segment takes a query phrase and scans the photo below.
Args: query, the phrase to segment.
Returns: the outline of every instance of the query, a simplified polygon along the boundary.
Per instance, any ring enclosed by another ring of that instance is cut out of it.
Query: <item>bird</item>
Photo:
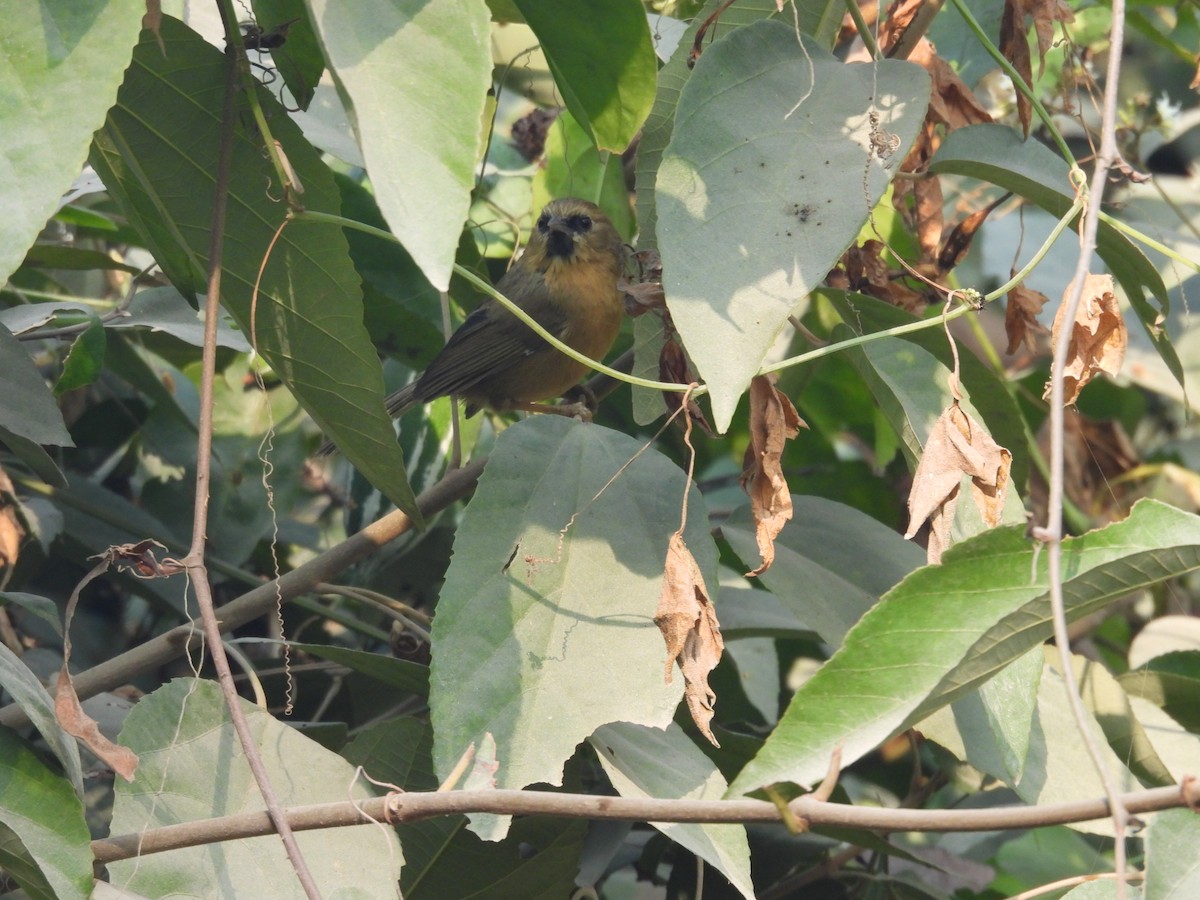
[[[495,288],[558,339],[590,359],[601,360],[618,337],[625,306],[618,281],[624,269],[625,245],[609,217],[596,204],[577,198],[559,198],[547,203],[538,216],[523,253],[497,283]],[[588,367],[555,349],[495,298],[488,298],[462,323],[418,379],[384,399],[389,414],[398,417],[416,405],[449,395],[464,399],[468,418],[484,407],[500,412],[517,410],[544,411],[550,409],[538,402],[563,396],[580,381]]]

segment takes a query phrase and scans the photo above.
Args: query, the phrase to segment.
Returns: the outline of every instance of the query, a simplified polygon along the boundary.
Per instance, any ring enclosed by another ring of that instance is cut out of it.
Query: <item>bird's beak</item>
[[[572,234],[564,222],[557,218],[553,218],[549,223],[546,236],[547,250],[548,256],[564,259],[568,259],[574,254],[574,242]]]

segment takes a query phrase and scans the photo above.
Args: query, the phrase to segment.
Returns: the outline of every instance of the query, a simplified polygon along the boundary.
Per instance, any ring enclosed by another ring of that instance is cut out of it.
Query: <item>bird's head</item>
[[[620,261],[622,241],[611,221],[597,205],[574,197],[553,200],[545,206],[537,219],[523,259],[543,272],[555,265]]]

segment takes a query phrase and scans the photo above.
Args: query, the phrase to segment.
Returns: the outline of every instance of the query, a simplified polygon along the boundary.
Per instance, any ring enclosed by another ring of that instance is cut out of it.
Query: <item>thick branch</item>
[[[779,809],[772,803],[750,799],[709,801],[646,799],[516,790],[399,793],[354,804],[343,802],[297,807],[288,810],[288,820],[295,831],[368,824],[376,821],[411,822],[440,816],[482,813],[664,822],[721,823],[782,822]],[[967,810],[888,809],[828,803],[803,796],[789,803],[790,813],[810,827],[829,826],[857,828],[886,832],[945,832],[1023,829],[1103,819],[1110,815],[1107,799],[1099,799],[1049,805]],[[93,841],[92,849],[98,862],[105,863],[140,855],[222,841],[270,834],[273,829],[265,812],[210,819]],[[1123,808],[1134,814],[1200,804],[1200,780],[1186,780],[1185,784],[1120,795]]]

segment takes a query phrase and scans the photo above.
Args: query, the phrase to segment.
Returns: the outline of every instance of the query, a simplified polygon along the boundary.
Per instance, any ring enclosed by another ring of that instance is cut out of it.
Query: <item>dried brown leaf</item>
[[[677,532],[670,539],[666,560],[662,593],[654,619],[664,638],[667,649],[665,676],[667,682],[671,683],[673,666],[677,661],[685,679],[685,698],[693,720],[703,735],[715,746],[720,746],[710,728],[716,696],[708,684],[707,677],[720,661],[723,645],[719,624],[698,565],[686,545],[681,533]]]
[[[916,218],[915,228],[924,260],[931,260],[935,258],[941,243],[944,224],[943,210],[944,202],[940,179],[934,176],[916,180],[913,184],[913,191],[916,202],[915,214]]]
[[[891,50],[911,26],[927,0],[896,0],[888,7],[886,19],[880,25],[877,36],[880,47],[886,51]]]
[[[1025,23],[1025,17],[1022,0],[1006,0],[1000,27],[999,49],[1027,85],[1032,84],[1032,72],[1031,59]],[[1018,113],[1024,135],[1028,138],[1032,117],[1032,107],[1030,101],[1019,88],[1015,88]]]
[[[1008,338],[1006,354],[1011,356],[1023,343],[1030,352],[1037,350],[1035,344],[1037,335],[1047,334],[1048,330],[1037,318],[1048,298],[1039,292],[1020,285],[1008,292],[1005,316],[1005,327]]]
[[[767,570],[774,561],[774,540],[793,515],[793,506],[789,488],[782,469],[782,454],[787,440],[796,437],[801,427],[806,427],[789,398],[775,387],[776,375],[772,374],[753,378],[750,389],[750,443],[746,450],[740,484],[749,496],[756,527],[756,537],[761,559],[760,565],[746,575],[756,576]]]
[[[682,346],[674,338],[666,340],[660,352],[659,373],[661,381],[683,384],[693,384],[696,379]],[[705,418],[702,408],[690,394],[682,394],[674,392],[663,392],[664,402],[670,415],[675,415],[686,397],[687,407],[687,414],[693,423],[711,437],[715,437],[715,433]]]
[[[90,558],[99,561],[76,585],[69,598],[64,613],[63,665],[55,688],[55,714],[65,731],[85,743],[92,752],[127,780],[132,780],[138,761],[136,754],[126,748],[111,741],[101,733],[96,722],[83,710],[69,672],[71,652],[70,627],[79,598],[83,590],[89,583],[114,566],[143,578],[167,577],[185,571],[185,567],[177,561],[169,558],[161,562],[154,555],[154,547],[166,549],[156,541],[148,539],[137,543],[111,546],[103,553]]]
[[[55,716],[65,731],[82,742],[101,760],[128,781],[132,781],[139,762],[137,755],[128,748],[113,742],[102,734],[96,721],[85,713],[81,705],[65,661],[55,686]]]
[[[938,266],[941,273],[946,273],[957,267],[969,250],[977,232],[989,215],[999,206],[1008,200],[1011,194],[1006,193],[982,208],[968,215],[951,230],[937,256]]]
[[[1085,276],[1083,289],[1072,328],[1064,376],[1064,405],[1074,404],[1082,390],[1100,371],[1115,377],[1121,369],[1128,339],[1127,331],[1114,290],[1113,277],[1107,274],[1089,274]],[[1072,292],[1069,285],[1054,319],[1052,330],[1052,340],[1056,346],[1064,323],[1066,300]],[[1044,393],[1044,399],[1050,399],[1051,384],[1048,380]]]
[[[927,553],[929,563],[938,563],[950,543],[950,535],[961,479],[964,474],[971,478],[973,498],[986,524],[991,528],[1000,522],[1011,463],[1011,453],[996,443],[981,425],[977,422],[954,401],[941,415],[931,431],[916,471],[909,499],[910,525],[905,537],[911,539],[927,519],[930,523],[931,533]]]
[[[1043,76],[1045,65],[1045,55],[1053,44],[1055,22],[1067,24],[1074,22],[1074,14],[1065,0],[1021,0],[1024,11],[1032,17],[1038,45],[1039,64],[1038,77]]]
[[[973,124],[992,123],[992,117],[980,103],[971,89],[957,74],[950,65],[937,54],[933,44],[923,38],[908,56],[909,61],[922,65],[931,76],[932,88],[928,117],[934,121],[946,125],[948,131]]]

